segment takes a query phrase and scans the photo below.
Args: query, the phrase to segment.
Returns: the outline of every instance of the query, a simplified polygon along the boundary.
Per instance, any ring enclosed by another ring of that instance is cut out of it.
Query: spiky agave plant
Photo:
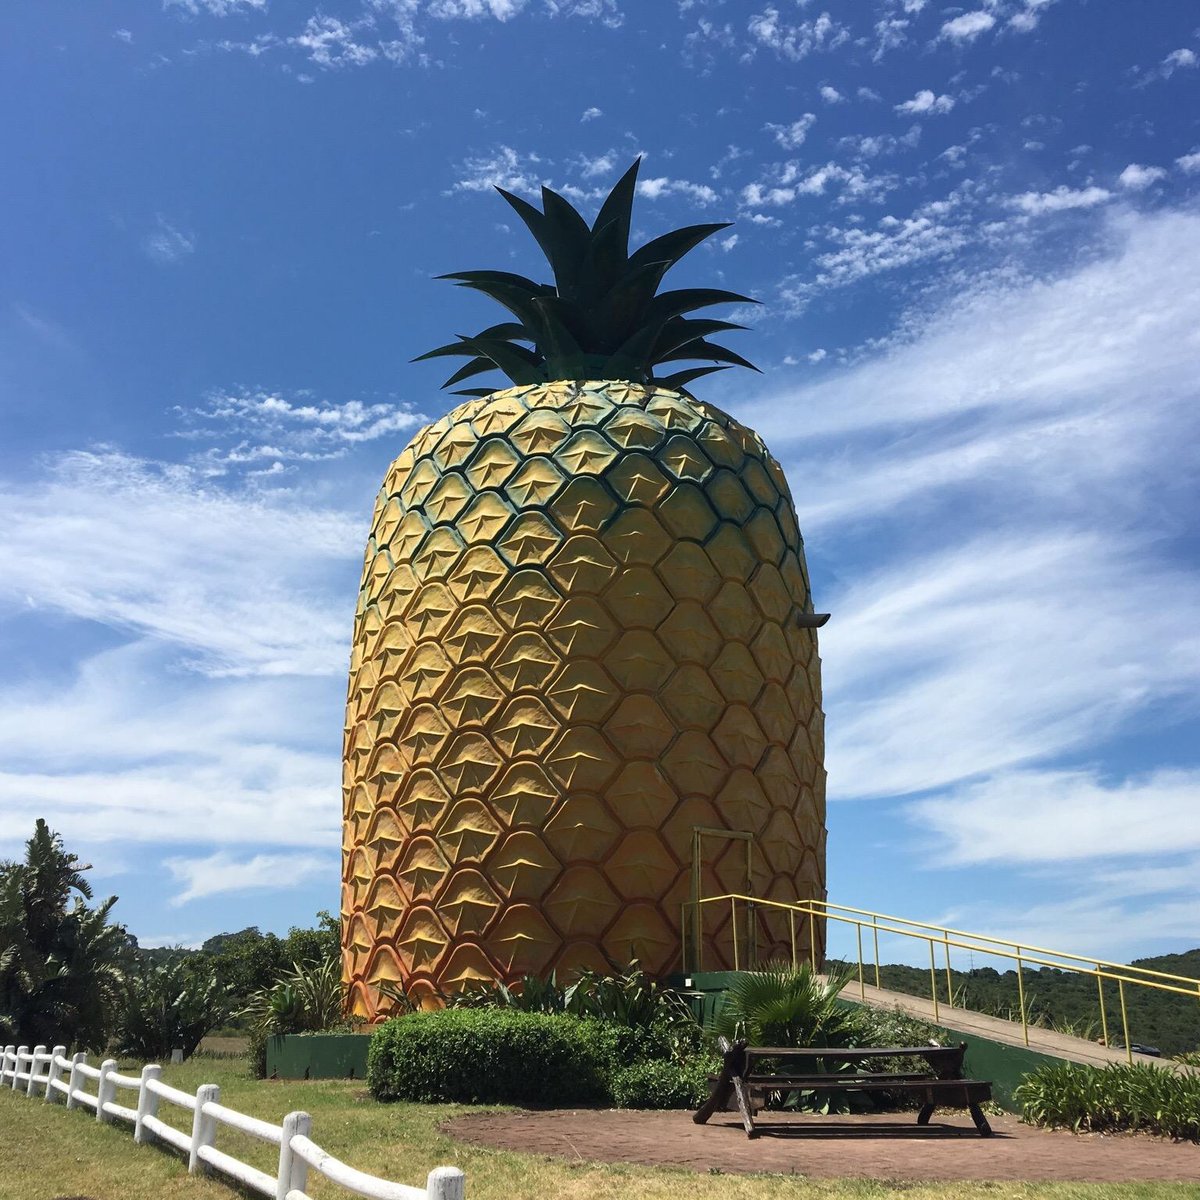
[[[781,901],[824,896],[823,718],[810,593],[796,517],[784,476],[755,433],[685,391],[701,375],[747,361],[710,339],[739,326],[689,314],[745,298],[712,288],[657,291],[670,266],[724,225],[698,225],[664,235],[628,252],[637,163],[617,183],[591,226],[557,193],[543,190],[543,210],[502,191],[547,254],[553,285],[494,270],[461,272],[446,277],[498,300],[514,318],[421,356],[467,358],[449,388],[499,368],[515,386],[464,389],[471,399],[420,432],[392,464],[378,497],[355,621],[345,742],[344,970],[355,1011],[371,1017],[388,1009],[387,994],[438,996],[481,982],[510,984],[555,970],[562,979],[636,957],[653,976],[677,964],[695,848],[703,895],[746,890]],[[733,938],[728,909],[706,908],[702,929],[706,968],[728,964]],[[757,952],[784,953],[788,922],[760,908]],[[710,831],[749,833],[755,844],[747,880],[745,843]]]
[[[688,252],[730,223],[701,224],[669,232],[629,253],[633,201],[640,162],[638,158],[615,185],[591,226],[565,198],[543,186],[543,211],[503,188],[496,188],[530,230],[550,264],[555,284],[537,283],[514,273],[488,270],[458,272],[440,276],[486,294],[511,312],[517,321],[503,322],[422,355],[416,361],[441,356],[465,356],[469,360],[442,385],[447,387],[497,368],[515,384],[526,385],[565,380],[618,380],[679,390],[701,376],[736,365],[758,370],[743,357],[707,339],[714,334],[746,327],[727,321],[686,317],[696,310],[728,303],[755,303],[748,298],[725,290],[685,289],[657,294],[664,277]],[[676,371],[657,379],[654,371],[666,365],[697,358],[719,364]],[[455,394],[487,397],[494,389],[469,388]]]

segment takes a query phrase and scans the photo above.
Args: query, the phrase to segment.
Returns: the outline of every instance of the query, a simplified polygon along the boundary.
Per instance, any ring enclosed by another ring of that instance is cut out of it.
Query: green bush
[[[719,1071],[719,1064],[707,1056],[700,1056],[690,1063],[683,1064],[665,1059],[636,1062],[613,1073],[611,1088],[612,1098],[617,1107],[635,1109],[694,1109],[699,1107],[709,1095],[708,1075]]]
[[[192,971],[184,960],[169,960],[161,965],[145,967],[142,971],[129,977],[118,1042],[119,1052],[146,1061],[161,1061],[169,1059],[172,1049],[181,1048],[185,1058],[191,1057],[202,1039],[226,1017],[228,1010],[227,994],[212,975]]]
[[[1200,1141],[1200,1075],[1143,1064],[1113,1064],[1100,1068],[1071,1063],[1045,1067],[1026,1077],[1014,1092],[1014,1098],[1021,1104],[1023,1119],[1033,1124],[1099,1132],[1130,1130],[1155,1133],[1181,1140]]]
[[[465,1008],[408,1014],[386,1022],[372,1038],[368,1054],[368,1086],[375,1099],[432,1102],[513,1103],[549,1106],[594,1103],[607,1099],[615,1046],[611,1033],[599,1023],[570,1016],[499,1009]]]

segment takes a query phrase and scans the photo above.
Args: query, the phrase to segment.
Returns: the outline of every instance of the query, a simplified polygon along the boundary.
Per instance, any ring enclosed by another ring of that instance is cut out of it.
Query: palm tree
[[[7,1039],[32,1044],[60,1042],[87,1049],[101,1049],[108,1038],[122,991],[131,942],[124,928],[108,921],[117,897],[111,897],[94,908],[87,906],[93,892],[83,873],[92,868],[64,850],[61,838],[40,818],[26,846],[25,862],[0,864],[0,1025]]]

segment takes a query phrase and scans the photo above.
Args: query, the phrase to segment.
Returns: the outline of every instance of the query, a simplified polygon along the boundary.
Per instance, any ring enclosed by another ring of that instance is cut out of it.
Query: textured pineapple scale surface
[[[811,605],[801,540],[785,478],[757,435],[718,410],[668,391],[602,381],[517,387],[465,403],[420,432],[390,467],[374,512],[355,623],[345,735],[343,893],[344,970],[356,1011],[371,1018],[390,1007],[373,985],[384,980],[427,995],[474,982],[638,960],[655,974],[679,968],[681,905],[689,896],[694,827],[751,832],[754,894],[781,901],[825,896],[823,725],[815,634],[795,621]],[[746,890],[745,842],[705,837],[703,895]],[[725,906],[705,906],[705,968],[732,966],[732,920]],[[789,918],[760,908],[756,940],[760,958],[789,949]]]

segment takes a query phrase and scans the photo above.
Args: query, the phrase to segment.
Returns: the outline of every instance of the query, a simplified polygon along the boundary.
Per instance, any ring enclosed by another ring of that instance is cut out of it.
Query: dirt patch
[[[794,1174],[813,1177],[900,1180],[986,1180],[1123,1182],[1151,1180],[1190,1181],[1200,1180],[1200,1145],[1132,1135],[1078,1135],[1034,1129],[1006,1116],[988,1117],[996,1136],[981,1139],[966,1115],[950,1114],[919,1128],[910,1114],[816,1116],[805,1114],[769,1114],[758,1138],[748,1140],[735,1113],[716,1114],[706,1126],[694,1125],[688,1112],[578,1111],[555,1110],[468,1114],[448,1120],[441,1129],[462,1142],[581,1161],[667,1166],[703,1172]]]

